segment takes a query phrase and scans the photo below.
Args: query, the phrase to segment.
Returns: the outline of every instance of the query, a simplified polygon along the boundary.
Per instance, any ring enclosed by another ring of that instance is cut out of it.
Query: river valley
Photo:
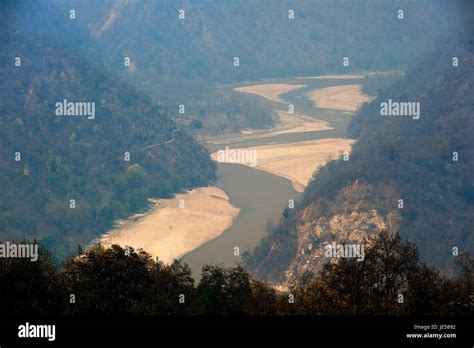
[[[225,203],[220,196],[202,203],[216,206],[197,218],[198,212],[187,209],[181,215],[183,228],[169,224],[169,234],[166,239],[166,246],[173,242],[173,233],[181,236],[174,241],[181,244],[184,238],[196,241],[187,248],[177,248],[174,257],[181,258],[191,266],[194,277],[198,279],[203,264],[222,264],[229,267],[240,261],[242,254],[253,249],[266,234],[268,224],[276,224],[281,217],[283,209],[288,207],[290,200],[297,200],[319,165],[326,163],[329,159],[339,157],[345,152],[349,153],[353,140],[345,138],[346,127],[360,105],[371,99],[360,92],[363,75],[342,76],[298,78],[261,81],[243,86],[225,86],[220,88],[233,89],[246,94],[251,98],[264,98],[279,115],[280,121],[274,128],[266,130],[247,130],[241,133],[225,134],[206,138],[203,142],[215,160],[217,151],[227,148],[237,149],[254,149],[258,155],[256,167],[232,163],[218,163],[217,178],[214,186],[220,193],[216,196],[227,195]],[[149,211],[134,221],[126,222],[128,232],[124,233],[124,226],[119,226],[112,230],[101,240],[110,243],[125,244],[141,248],[166,262],[173,258],[173,253],[160,254],[160,248],[148,248],[155,237],[155,243],[165,243],[152,228],[146,234],[146,241],[142,239],[144,220],[149,220],[148,226],[162,227],[161,219],[155,224],[151,220],[151,215],[157,213],[158,208]],[[213,210],[217,214],[225,208],[229,214],[226,219],[220,219],[220,232],[216,233],[216,227],[210,231],[209,222]],[[164,205],[180,204],[177,199]],[[185,204],[187,197],[185,193],[181,203]],[[326,108],[318,108],[319,101]],[[222,206],[229,203],[233,207]]]

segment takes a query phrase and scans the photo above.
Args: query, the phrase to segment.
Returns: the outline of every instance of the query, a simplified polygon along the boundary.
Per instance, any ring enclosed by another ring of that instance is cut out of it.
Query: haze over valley
[[[39,293],[81,294],[86,300],[75,308],[50,306],[59,314],[146,314],[381,314],[472,313],[474,230],[474,54],[473,6],[466,1],[421,1],[207,0],[203,1],[129,0],[20,0],[0,3],[0,241],[40,244]],[[14,278],[16,263],[0,262],[0,279]],[[48,313],[48,302],[32,299],[39,312]],[[427,292],[436,294],[439,306],[423,301]],[[0,290],[0,297],[17,298],[15,291]],[[19,295],[27,290],[21,278],[18,282]],[[179,307],[184,294],[193,303]],[[287,297],[299,297],[294,307]],[[137,283],[128,290],[129,276]],[[122,300],[124,310],[115,311]],[[406,302],[396,302],[402,293]]]

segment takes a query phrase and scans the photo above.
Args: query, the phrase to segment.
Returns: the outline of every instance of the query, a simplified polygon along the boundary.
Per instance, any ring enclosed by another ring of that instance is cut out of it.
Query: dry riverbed
[[[178,259],[209,241],[219,236],[232,225],[239,214],[240,210],[229,202],[229,198],[225,192],[215,187],[201,187],[186,193],[177,195],[172,199],[164,199],[156,200],[153,207],[144,214],[137,215],[128,220],[121,222],[101,238],[101,242],[106,246],[117,244],[143,250],[166,263],[171,263],[174,259]],[[256,169],[289,179],[296,191],[302,192],[310,181],[315,171],[329,160],[340,156],[345,152],[349,152],[355,140],[340,138],[330,138],[298,142],[253,146],[244,149],[256,153]],[[233,143],[249,139],[269,138],[283,134],[320,131],[332,129],[328,123],[302,114],[291,114],[277,109],[279,122],[270,130],[247,130],[239,134],[233,134],[207,140],[215,145],[229,146]],[[370,97],[363,95],[359,84],[323,88],[311,91],[307,95],[317,107],[340,110],[352,113],[356,111],[363,102],[369,101]],[[285,102],[280,95],[307,86],[302,84],[273,83],[239,87],[234,90],[244,93],[255,94],[275,102]],[[214,160],[218,160],[216,151],[211,156]],[[344,78],[357,78],[354,74]]]
[[[362,84],[353,84],[351,85],[345,85],[322,88],[310,91],[306,94],[310,100],[314,102],[316,108],[322,108],[340,110],[352,113],[357,111],[363,103],[371,101],[373,98],[362,93]]]
[[[229,202],[229,198],[225,192],[215,187],[200,187],[184,194],[178,194],[174,199],[161,199],[156,201],[154,206],[150,211],[133,221],[128,220],[123,222],[116,228],[112,230],[101,238],[101,243],[106,246],[117,244],[124,246],[130,246],[136,249],[142,249],[151,255],[168,264],[222,234],[232,224],[239,214],[240,210]]]
[[[285,177],[291,181],[295,190],[302,193],[310,181],[314,172],[332,158],[336,159],[345,152],[349,153],[352,145],[355,141],[351,139],[337,138],[328,138],[301,142],[258,146],[245,148],[246,151],[255,151],[256,155],[256,164],[255,169],[263,170],[275,175]],[[215,152],[210,155],[214,160],[218,160],[218,153]],[[250,165],[247,163],[239,163],[245,165]]]
[[[265,145],[250,147],[241,150],[256,153],[256,161],[244,161],[238,164],[253,166],[257,169],[266,171],[273,174],[287,178],[291,181],[295,190],[302,193],[316,170],[332,158],[337,158],[345,152],[349,153],[354,140],[342,138],[329,138],[301,142]],[[245,130],[242,135],[209,141],[215,145],[230,145],[243,139],[255,139],[275,136],[280,134],[319,131],[332,129],[326,122],[301,114],[291,114],[278,110],[279,122],[270,130],[261,131],[255,130]],[[340,110],[350,113],[356,112],[364,102],[369,102],[372,98],[362,93],[362,84],[350,84],[316,89],[306,93],[307,98],[314,102],[316,107],[329,109]],[[305,87],[305,85],[279,84],[263,84],[235,88],[236,91],[255,94],[273,101],[282,101],[280,95],[294,89]],[[348,79],[363,78],[363,74],[357,75],[343,75],[325,76],[320,78]],[[217,151],[210,155],[216,161],[220,159]]]

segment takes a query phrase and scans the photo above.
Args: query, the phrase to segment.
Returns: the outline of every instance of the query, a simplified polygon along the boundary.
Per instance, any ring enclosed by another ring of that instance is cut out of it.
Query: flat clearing
[[[306,87],[306,85],[292,84],[282,84],[275,83],[271,84],[265,84],[245,86],[236,88],[234,90],[239,92],[253,94],[263,97],[274,102],[282,103],[286,103],[286,101],[280,98],[280,94],[281,95],[290,91],[301,88]]]
[[[362,93],[362,84],[354,84],[350,85],[335,86],[312,90],[306,94],[310,100],[314,102],[316,108],[322,108],[340,110],[353,113],[357,111],[363,103],[371,101],[373,98]]]
[[[311,180],[314,172],[332,158],[335,159],[341,156],[344,151],[350,152],[351,146],[355,141],[351,139],[337,138],[329,138],[293,143],[257,146],[246,148],[248,150],[256,150],[257,154],[256,169],[263,170],[275,175],[281,176],[291,180],[294,188],[297,192],[302,192]],[[215,160],[217,160],[217,151],[210,155]]]
[[[115,243],[123,246],[130,246],[136,249],[140,248],[167,264],[222,234],[234,221],[239,214],[240,209],[231,204],[226,193],[217,187],[200,187],[186,193],[177,195],[172,199],[163,199],[157,200],[154,207],[136,221],[126,221],[102,237],[101,242],[105,247]],[[184,202],[184,207],[179,206]]]

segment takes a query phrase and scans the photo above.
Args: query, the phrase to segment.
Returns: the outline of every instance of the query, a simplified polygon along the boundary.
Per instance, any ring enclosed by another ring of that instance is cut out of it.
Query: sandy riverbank
[[[244,93],[254,94],[275,102],[282,103],[286,103],[286,101],[280,98],[280,95],[299,88],[306,87],[306,85],[294,84],[289,84],[272,83],[268,84],[264,84],[245,86],[236,88],[233,90]]]
[[[340,110],[353,113],[357,111],[363,103],[371,101],[373,98],[362,93],[362,84],[353,84],[351,85],[347,85],[335,86],[317,89],[311,91],[306,94],[310,100],[314,102],[316,108],[322,108]]]
[[[246,148],[246,150],[256,150],[257,158],[255,169],[263,170],[275,175],[281,176],[291,180],[294,188],[297,192],[302,192],[311,180],[314,172],[332,158],[338,158],[344,152],[350,152],[351,146],[356,140],[339,138],[330,138],[293,143],[283,144],[267,145],[251,147]],[[217,151],[210,155],[214,160],[218,159]]]
[[[125,221],[101,238],[101,242],[106,246],[113,244],[118,244],[122,246],[130,246],[136,249],[140,248],[164,262],[169,263],[222,234],[236,219],[240,210],[229,202],[229,198],[225,192],[215,187],[202,187],[183,194],[176,195],[174,199],[163,199],[157,200],[155,206],[148,212],[134,221]]]

